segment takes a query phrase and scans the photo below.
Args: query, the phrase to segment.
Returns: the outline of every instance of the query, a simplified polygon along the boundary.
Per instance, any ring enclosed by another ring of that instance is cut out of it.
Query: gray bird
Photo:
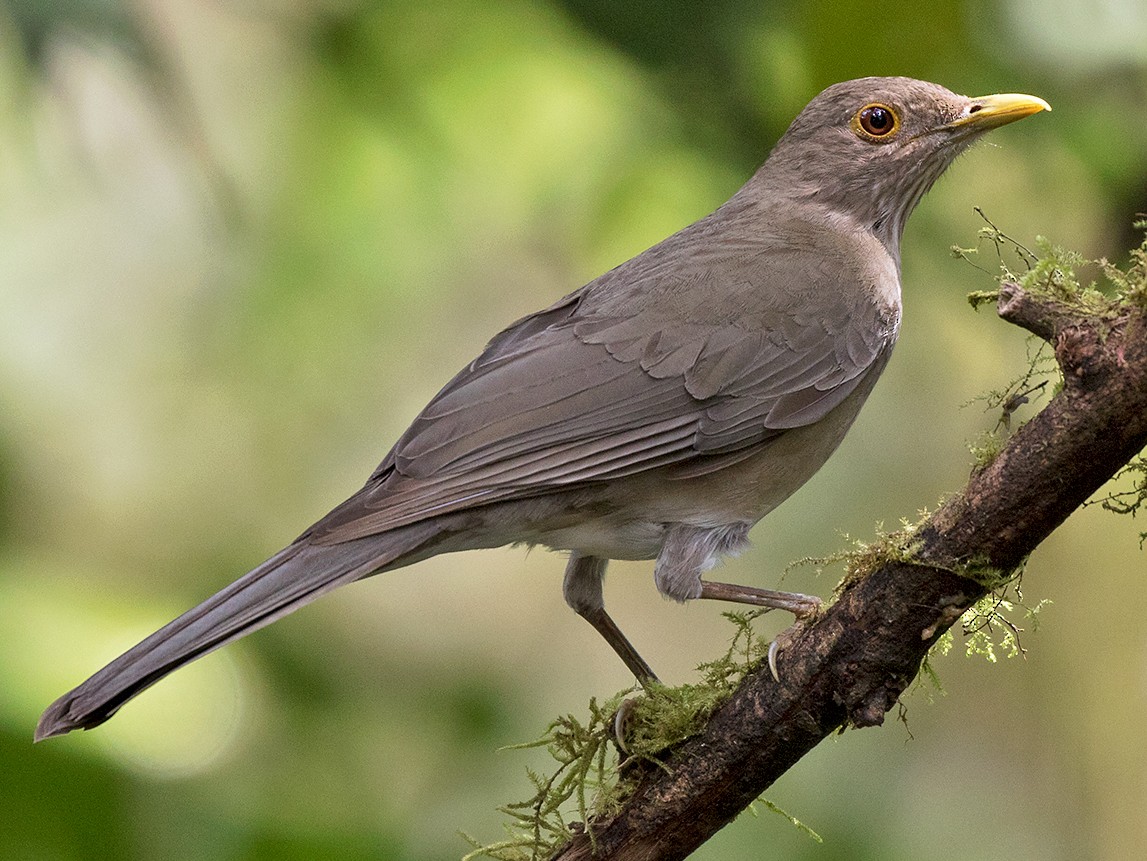
[[[721,599],[809,614],[820,604],[812,597],[703,580],[722,555],[745,548],[750,528],[810,478],[837,447],[889,359],[901,322],[900,241],[905,222],[919,200],[961,151],[987,130],[1050,108],[1041,98],[1010,94],[973,99],[909,78],[866,78],[829,86],[798,115],[756,174],[722,207],[546,308],[507,327],[424,408],[362,488],[277,554],[138,644],[47,708],[36,729],[36,740],[102,724],[132,697],[176,669],[303,606],[338,586],[447,552],[520,543],[570,552],[563,585],[565,601],[596,628],[642,682],[656,676],[603,609],[602,582],[609,559],[652,560],[659,592],[676,600]]]

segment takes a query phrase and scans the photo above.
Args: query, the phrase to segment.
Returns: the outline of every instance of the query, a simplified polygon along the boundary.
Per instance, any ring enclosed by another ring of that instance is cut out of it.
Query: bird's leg
[[[813,596],[703,580],[700,574],[713,566],[722,555],[738,552],[748,544],[748,524],[737,523],[720,527],[701,527],[678,523],[669,528],[655,566],[655,580],[661,593],[678,601],[703,598],[736,602],[765,608],[786,610],[801,618],[810,615],[822,605],[820,599]]]
[[[688,601],[694,598],[711,598],[716,601],[732,601],[773,610],[787,610],[799,619],[810,616],[820,608],[820,598],[793,592],[783,592],[701,579],[701,572],[710,569],[722,555],[741,550],[749,544],[749,524],[745,523],[714,527],[694,526],[681,523],[672,525],[668,530],[654,569],[654,578],[661,593],[678,601]],[[780,646],[775,639],[768,647],[768,668],[776,681],[781,681],[776,662]]]
[[[599,557],[582,555],[575,552],[570,557],[563,581],[563,595],[568,605],[594,627],[614,650],[643,686],[657,679],[656,675],[627,639],[604,609],[602,583],[608,560]]]
[[[792,613],[799,618],[807,617],[821,607],[822,601],[818,597],[797,593],[770,590],[702,580],[700,598],[720,600],[746,604],[771,609],[781,609]]]

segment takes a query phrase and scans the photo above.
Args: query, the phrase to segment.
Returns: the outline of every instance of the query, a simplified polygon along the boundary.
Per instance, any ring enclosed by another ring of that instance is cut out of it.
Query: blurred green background
[[[756,549],[730,565],[729,578],[771,585],[789,561],[871,536],[962,486],[971,463],[965,442],[998,420],[968,401],[1023,369],[1025,337],[962,298],[992,281],[947,251],[976,240],[976,205],[1021,242],[1042,234],[1092,256],[1126,257],[1134,215],[1147,207],[1147,7],[1135,0],[842,0],[817,4],[608,0],[446,0],[432,4],[286,0],[7,0],[0,5],[0,858],[10,859],[455,859],[467,850],[459,830],[491,842],[502,835],[497,805],[530,795],[524,768],[545,764],[536,754],[497,748],[536,737],[550,718],[631,683],[600,637],[562,604],[558,556],[509,550],[450,556],[350,587],[164,681],[101,729],[31,746],[32,728],[42,707],[122,650],[269,555],[358,486],[424,402],[504,324],[542,306],[717,206],[752,172],[795,113],[826,84],[866,74],[910,74],[971,94],[1021,90],[1049,99],[1055,111],[1000,131],[959,162],[917,210],[904,240],[905,321],[897,355],[841,451],[813,482],[754,531]],[[948,694],[907,697],[907,724],[844,734],[814,750],[767,794],[826,838],[819,846],[775,816],[742,816],[697,853],[699,859],[1128,859],[1147,846],[1147,656],[1145,562],[1135,524],[1091,508],[1071,518],[1030,560],[1026,600],[1052,599],[1025,657],[992,665],[954,653],[936,663]],[[722,652],[729,630],[716,605],[676,606],[657,597],[649,564],[613,565],[606,596],[621,626],[668,682],[693,680],[693,666]],[[838,576],[797,568],[786,587],[828,594]]]

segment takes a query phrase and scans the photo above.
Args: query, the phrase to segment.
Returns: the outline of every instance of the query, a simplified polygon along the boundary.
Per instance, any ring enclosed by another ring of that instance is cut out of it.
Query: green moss
[[[978,396],[968,403],[982,403],[985,414],[999,414],[993,428],[984,430],[966,444],[973,458],[973,469],[981,469],[992,463],[1004,447],[1011,432],[1020,426],[1013,427],[1013,419],[1019,411],[1038,397],[1056,394],[1062,387],[1062,374],[1046,343],[1033,337],[1029,342],[1029,362],[1025,372],[998,389],[994,389]]]
[[[1141,312],[1147,312],[1147,219],[1134,224],[1137,229],[1144,231],[1144,239],[1138,248],[1131,250],[1128,266],[1121,268],[1103,259],[1095,261],[1107,282],[1120,300],[1135,305]],[[1105,509],[1114,513],[1134,517],[1147,502],[1147,457],[1140,456],[1126,465],[1112,480],[1117,484],[1130,482],[1130,489],[1112,491],[1104,496],[1090,501],[1084,505],[1099,504]],[[1147,532],[1139,532],[1140,547],[1147,541]]]
[[[633,789],[634,764],[645,761],[659,767],[666,752],[700,731],[712,713],[766,657],[769,644],[755,633],[752,624],[765,610],[723,613],[735,628],[725,655],[699,667],[700,682],[673,687],[653,683],[645,690],[627,688],[600,704],[593,698],[586,718],[567,715],[552,722],[540,738],[508,749],[545,748],[557,765],[552,774],[527,773],[535,793],[528,799],[498,808],[508,817],[505,840],[487,845],[463,834],[473,848],[463,861],[484,857],[504,861],[540,861],[553,855],[575,833],[588,827],[593,840],[592,823],[617,811]],[[766,809],[779,813],[800,829],[819,841],[814,831],[764,799]]]
[[[884,531],[883,523],[876,526],[877,538],[873,541],[865,541],[844,536],[851,543],[851,547],[823,557],[808,557],[797,562],[792,565],[815,564],[819,573],[829,565],[843,564],[844,573],[834,592],[834,599],[855,582],[863,578],[882,565],[892,563],[912,563],[919,548],[916,536],[917,531],[928,519],[931,513],[923,509],[915,522],[902,518],[899,530],[891,532]]]
[[[549,857],[573,836],[572,809],[582,822],[618,803],[616,757],[611,749],[613,716],[631,690],[614,695],[602,706],[594,699],[590,700],[588,717],[583,721],[572,715],[560,717],[550,724],[541,738],[507,749],[545,748],[558,765],[552,774],[544,775],[527,769],[527,775],[535,791],[531,798],[498,808],[507,818],[505,840],[485,845],[466,835],[462,835],[474,848],[462,861],[483,857],[504,861],[535,861]]]
[[[749,805],[749,810],[754,816],[757,815],[756,806],[758,804],[762,805],[769,811],[779,815],[788,820],[793,826],[816,842],[823,844],[824,840],[818,833],[806,824],[774,803],[763,797]]]
[[[1041,339],[1032,336],[1027,339],[1027,365],[1023,373],[1010,380],[1003,386],[980,395],[963,405],[982,404],[985,413],[998,413],[996,424],[991,430],[983,432],[969,447],[976,458],[976,466],[983,466],[991,462],[1002,447],[1008,434],[1013,430],[1013,419],[1020,410],[1040,397],[1055,395],[1062,387],[1062,374],[1049,345]]]
[[[993,462],[1005,445],[1006,439],[996,430],[990,431],[983,431],[972,440],[967,443],[968,448],[973,457],[973,467],[980,470]]]
[[[1036,237],[1034,251],[1002,231],[977,208],[986,225],[978,231],[976,244],[972,247],[951,246],[952,254],[993,277],[1000,283],[1017,283],[1027,292],[1052,299],[1075,308],[1082,314],[1102,317],[1120,313],[1122,304],[1129,303],[1147,311],[1147,220],[1135,222],[1135,227],[1145,233],[1143,243],[1131,251],[1127,267],[1120,267],[1103,258],[1093,259],[1055,244],[1045,237]],[[997,290],[969,292],[968,299],[974,309],[999,298]],[[986,256],[994,256],[994,271],[980,264]]]
[[[1001,655],[1008,658],[1027,655],[1020,636],[1026,632],[1019,622],[1028,625],[1033,632],[1038,629],[1041,611],[1052,602],[1044,598],[1032,607],[1024,602],[1018,578],[1013,578],[1010,582],[983,597],[962,614],[958,624],[941,635],[925,656],[915,689],[921,689],[926,679],[931,690],[943,694],[944,690],[933,662],[935,657],[948,655],[955,645],[957,628],[962,633],[966,658],[980,656],[991,663],[996,663]]]
[[[731,696],[747,675],[754,670],[767,655],[769,643],[756,635],[751,623],[766,610],[729,611],[722,614],[734,625],[734,633],[727,651],[722,657],[697,667],[701,677],[700,682],[672,687],[656,684],[650,685],[643,696],[635,700],[627,722],[624,737],[625,751],[631,758],[655,762],[666,751],[702,730],[712,712]]]
[[[1115,285],[1121,297],[1134,304],[1141,310],[1147,312],[1147,220],[1140,220],[1135,223],[1134,227],[1144,233],[1144,238],[1139,247],[1131,251],[1129,265],[1123,269],[1113,266],[1106,261],[1100,261],[1104,274],[1110,283]]]
[[[932,660],[933,655],[947,655],[951,648],[954,639],[950,628],[941,635],[925,655],[922,661],[920,672],[917,676],[913,689],[918,690],[926,687],[923,683],[927,682],[927,690],[941,695],[946,694],[939,675],[934,666]],[[933,698],[929,696],[929,702]]]
[[[1128,463],[1113,477],[1112,482],[1117,486],[1125,486],[1130,483],[1130,487],[1123,490],[1113,490],[1103,496],[1085,502],[1084,507],[1098,504],[1106,510],[1116,514],[1134,517],[1147,505],[1147,456],[1139,456]],[[1140,548],[1147,544],[1147,532],[1139,532]]]
[[[978,231],[975,245],[971,247],[951,246],[950,250],[953,256],[966,262],[1001,283],[1019,281],[1023,273],[1031,270],[1038,259],[1038,255],[1016,240],[999,229],[977,206],[975,210],[986,225]],[[974,309],[978,309],[981,304],[998,299],[998,291],[977,291],[969,294],[968,298]]]
[[[1147,313],[1147,220],[1140,220],[1133,225],[1145,235],[1139,246],[1130,251],[1127,264],[1121,267],[1103,258],[1091,259],[1037,236],[1034,253],[996,227],[978,208],[987,226],[980,230],[974,248],[951,247],[953,254],[986,273],[987,269],[977,264],[986,246],[994,251],[998,270],[993,276],[1000,282],[1017,282],[1026,291],[1064,303],[1093,318],[1113,320],[1125,316],[1129,305]],[[981,432],[969,445],[977,470],[991,463],[1003,448],[1015,412],[1039,393],[1054,395],[1062,388],[1062,375],[1046,342],[1034,337],[1029,338],[1029,360],[1026,372],[1003,387],[974,399],[986,403],[985,412],[999,411],[999,419],[994,429]],[[1109,511],[1134,517],[1147,501],[1147,458],[1141,457],[1128,464],[1114,479],[1132,484],[1129,489],[1113,491],[1084,505],[1100,504]],[[999,291],[976,291],[967,296],[974,308],[999,297]],[[1096,277],[1084,286],[1080,272],[1091,271]],[[1139,533],[1140,547],[1147,545],[1147,531]]]

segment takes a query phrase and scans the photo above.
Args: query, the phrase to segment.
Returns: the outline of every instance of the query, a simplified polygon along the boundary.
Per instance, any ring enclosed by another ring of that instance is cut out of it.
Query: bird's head
[[[776,145],[759,174],[770,193],[787,200],[809,204],[833,216],[844,217],[873,232],[897,258],[900,238],[907,218],[922,196],[959,154],[986,131],[1050,108],[1046,101],[1030,95],[1010,94],[971,98],[954,93],[938,85],[903,77],[872,77],[843,82],[826,88],[805,107]]]

